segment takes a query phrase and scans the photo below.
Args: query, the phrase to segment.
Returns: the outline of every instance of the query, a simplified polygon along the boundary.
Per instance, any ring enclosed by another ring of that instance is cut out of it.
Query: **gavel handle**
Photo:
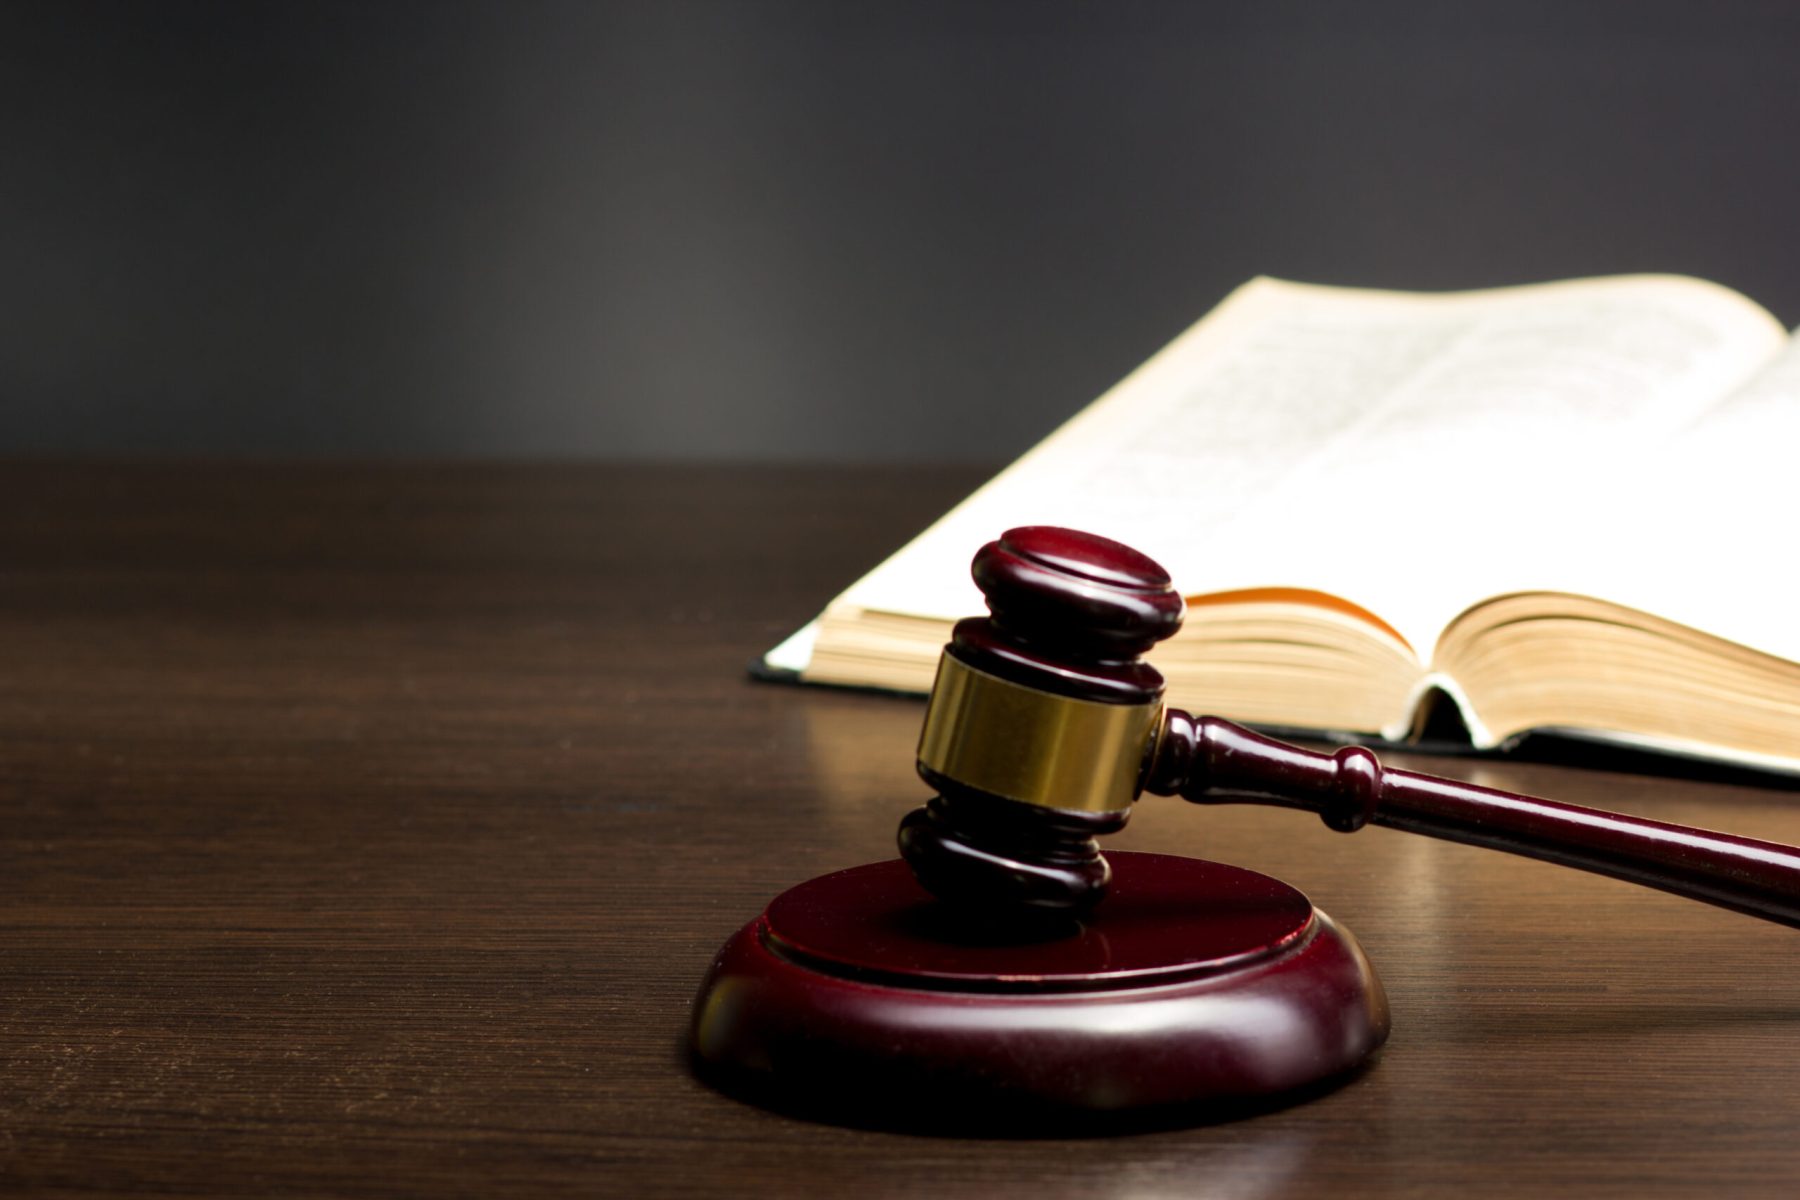
[[[1382,766],[1369,749],[1350,746],[1328,755],[1308,751],[1248,731],[1227,721],[1170,709],[1145,781],[1146,790],[1199,803],[1261,803],[1317,812],[1331,828],[1349,833],[1368,823],[1531,857],[1649,886],[1800,929],[1800,849],[1540,799]]]

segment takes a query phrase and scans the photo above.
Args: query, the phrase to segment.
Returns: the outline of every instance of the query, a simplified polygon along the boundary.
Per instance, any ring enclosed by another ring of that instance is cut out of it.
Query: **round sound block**
[[[925,893],[902,861],[876,863],[813,879],[784,893],[722,948],[696,999],[690,1036],[695,1062],[711,1079],[769,1102],[829,1116],[878,1113],[983,1126],[1037,1116],[1151,1111],[1180,1106],[1264,1107],[1343,1075],[1373,1052],[1388,1035],[1388,1012],[1382,988],[1355,939],[1289,885],[1246,869],[1166,855],[1115,853],[1112,892],[1091,918],[1028,932],[983,926]]]

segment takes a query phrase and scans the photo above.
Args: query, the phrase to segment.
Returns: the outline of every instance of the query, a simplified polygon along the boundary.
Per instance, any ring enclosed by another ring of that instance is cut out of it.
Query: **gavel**
[[[1318,753],[1163,705],[1164,679],[1141,656],[1179,628],[1185,606],[1165,570],[1139,552],[1102,537],[1051,527],[1020,527],[980,549],[972,569],[990,612],[958,623],[943,654],[918,746],[918,771],[938,794],[900,823],[901,860],[851,866],[789,887],[721,947],[695,1000],[689,1041],[696,1069],[730,1091],[833,1121],[849,1113],[910,1129],[1094,1129],[1097,1122],[1206,1120],[1314,1096],[1366,1066],[1391,1032],[1386,992],[1355,936],[1293,887],[1252,870],[1175,855],[1120,853],[1115,877],[1096,840],[1123,827],[1141,793],[1175,795],[1199,803],[1246,802],[1311,810],[1346,833],[1370,823],[1503,850],[1636,882],[1792,926],[1800,926],[1800,849],[1528,797],[1383,766],[1365,746]]]
[[[1800,928],[1800,849],[1571,805],[1382,766],[1374,752],[1357,745],[1322,754],[1291,746],[1220,719],[1165,706],[1163,677],[1141,656],[1180,627],[1185,605],[1165,569],[1141,553],[1105,537],[1049,526],[1014,528],[976,553],[972,570],[990,613],[958,622],[941,658],[918,749],[918,771],[938,795],[902,819],[898,836],[902,856],[926,890],[967,910],[1000,916],[1083,915],[1105,897],[1111,873],[1095,839],[1123,828],[1143,792],[1207,804],[1243,802],[1311,810],[1333,829],[1348,833],[1372,824],[1505,851],[1626,880]]]

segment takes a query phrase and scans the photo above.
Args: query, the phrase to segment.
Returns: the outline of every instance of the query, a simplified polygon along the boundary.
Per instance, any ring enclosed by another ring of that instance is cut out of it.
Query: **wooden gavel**
[[[1111,875],[1095,839],[1123,827],[1143,791],[1209,804],[1246,802],[1316,811],[1332,829],[1349,832],[1371,823],[1541,859],[1637,883],[1800,928],[1800,849],[1631,817],[1384,767],[1366,747],[1348,747],[1327,755],[1293,747],[1222,720],[1163,706],[1163,677],[1140,656],[1180,627],[1185,605],[1162,567],[1135,550],[1105,538],[1051,526],[1011,530],[976,554],[972,572],[991,613],[959,622],[942,657],[919,745],[918,771],[939,795],[902,819],[900,851],[924,887],[950,902],[999,913],[1083,913],[1103,898]]]

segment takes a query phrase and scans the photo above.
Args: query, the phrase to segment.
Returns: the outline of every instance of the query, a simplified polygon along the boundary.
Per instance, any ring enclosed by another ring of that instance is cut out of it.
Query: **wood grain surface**
[[[1040,1142],[929,1138],[803,1122],[720,1096],[688,1075],[680,1046],[690,998],[716,948],[775,894],[813,875],[890,856],[896,818],[923,797],[911,763],[922,707],[904,700],[748,683],[745,664],[979,480],[970,470],[6,462],[0,474],[0,1190],[13,1194],[511,1195],[1222,1196],[1792,1195],[1800,1178],[1800,934],[1603,878],[1377,828],[1337,835],[1306,814],[1145,801],[1116,846],[1211,857],[1285,878],[1356,932],[1388,985],[1395,1032],[1374,1066],[1338,1091],[1294,1108],[1197,1128]],[[1757,837],[1800,842],[1800,795],[1782,790],[1468,759],[1389,756],[1395,765]]]

